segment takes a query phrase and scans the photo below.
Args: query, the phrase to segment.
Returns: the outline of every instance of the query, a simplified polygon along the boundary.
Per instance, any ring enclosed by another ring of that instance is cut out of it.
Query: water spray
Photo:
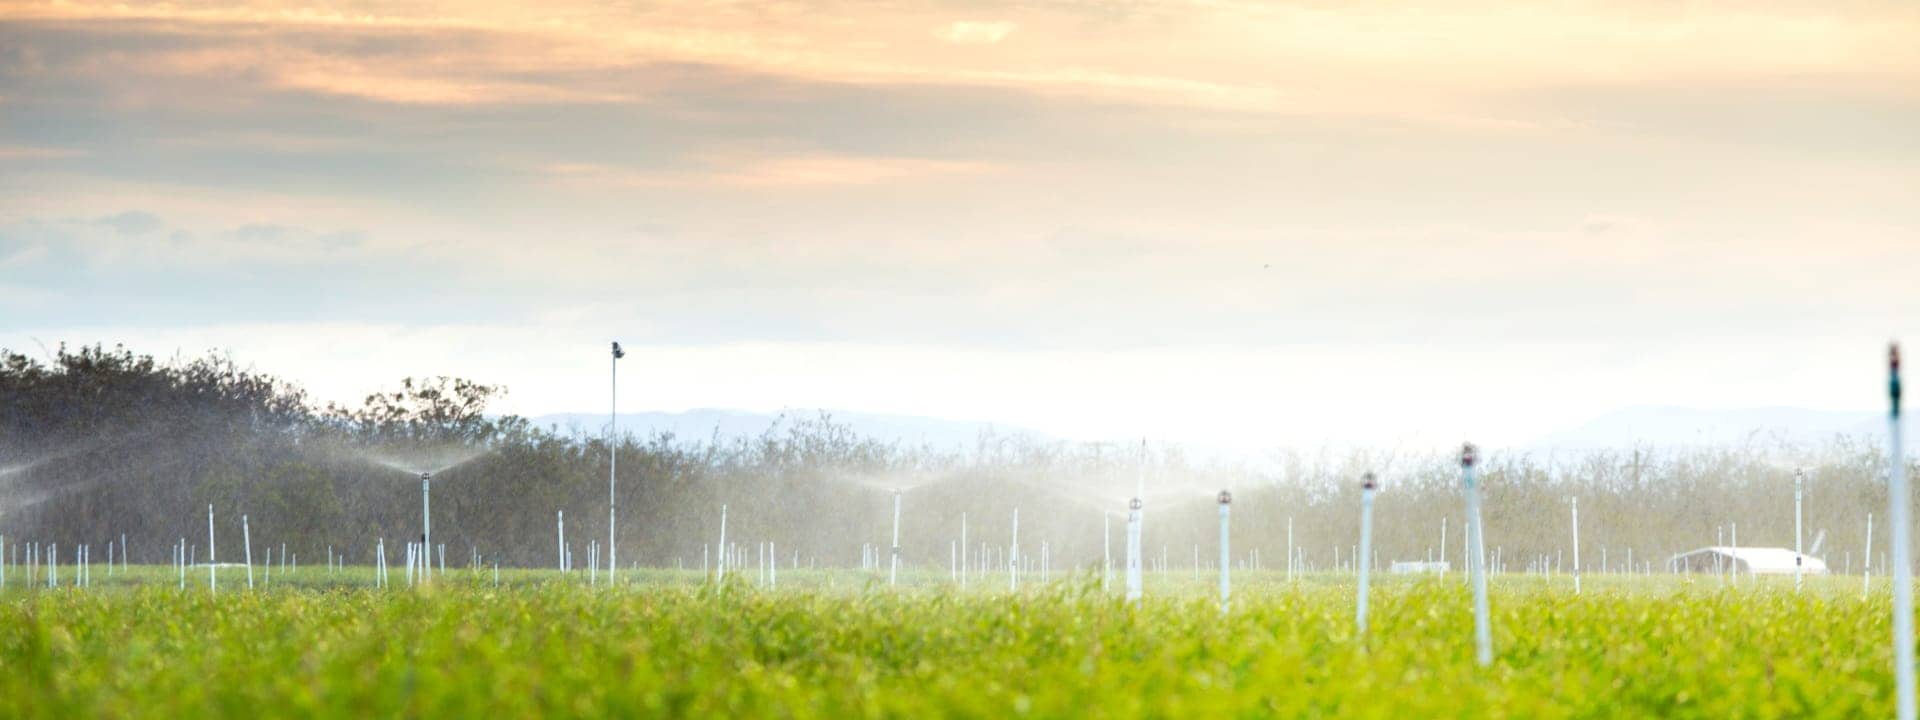
[[[1476,458],[1476,449],[1470,442],[1462,447],[1461,464],[1465,494],[1469,537],[1469,567],[1474,599],[1476,654],[1477,662],[1484,667],[1490,665],[1493,659],[1484,562],[1484,530],[1480,510],[1480,495],[1474,469]]]
[[[1897,344],[1889,347],[1889,487],[1894,599],[1893,638],[1896,660],[1897,714],[1898,720],[1916,720],[1913,616],[1913,599],[1909,518],[1910,498],[1904,458],[1900,408],[1901,393],[1899,348]]]
[[[1361,529],[1359,552],[1360,557],[1370,556],[1373,506],[1377,485],[1375,475],[1370,472],[1363,475],[1362,494]],[[1364,642],[1367,630],[1368,603],[1370,592],[1370,564],[1356,561],[1358,572],[1358,584],[1356,608],[1356,635]]]

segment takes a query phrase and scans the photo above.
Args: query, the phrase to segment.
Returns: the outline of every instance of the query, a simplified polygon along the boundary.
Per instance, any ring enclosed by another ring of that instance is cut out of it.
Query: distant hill
[[[815,419],[824,411],[837,424],[847,426],[857,435],[889,442],[928,446],[943,450],[971,450],[986,431],[999,436],[1024,436],[1050,441],[1050,436],[1031,429],[999,423],[809,408],[770,413],[722,409],[697,409],[680,412],[619,413],[619,428],[622,433],[645,436],[667,431],[684,442],[703,442],[717,435],[722,442],[761,436],[784,415],[787,426],[796,420]],[[609,419],[605,413],[558,413],[528,418],[535,426],[594,435],[604,431]]]
[[[1544,435],[1525,444],[1528,448],[1570,450],[1619,449],[1635,447],[1676,448],[1755,444],[1768,445],[1787,444],[1808,446],[1828,443],[1841,436],[1884,441],[1885,417],[1877,413],[1824,411],[1785,407],[1712,410],[1679,407],[1641,406],[1613,411],[1578,426]],[[1909,446],[1919,435],[1908,422],[1906,437]]]

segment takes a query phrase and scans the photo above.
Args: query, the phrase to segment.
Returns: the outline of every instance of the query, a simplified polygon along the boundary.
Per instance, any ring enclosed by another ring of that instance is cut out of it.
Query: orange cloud
[[[1383,5],[1356,10],[1300,4],[1189,0],[1153,0],[1121,8],[1067,3],[1012,6],[994,20],[955,20],[936,2],[860,7],[858,17],[805,3],[758,5],[706,1],[637,8],[564,1],[536,5],[428,0],[409,3],[343,2],[314,6],[267,0],[224,4],[61,0],[0,7],[0,19],[163,21],[173,25],[245,28],[261,65],[285,64],[267,75],[287,87],[404,103],[619,101],[624,94],[509,77],[528,72],[640,68],[653,63],[698,63],[819,81],[980,85],[1129,102],[1266,112],[1393,115],[1494,127],[1521,121],[1487,116],[1473,107],[1485,93],[1562,84],[1639,82],[1680,83],[1741,80],[1774,75],[1847,74],[1876,77],[1894,91],[1912,93],[1920,84],[1920,62],[1907,29],[1920,25],[1920,8],[1898,3],[1861,3],[1844,12],[1813,2],[1712,10],[1612,3],[1548,10],[1493,2],[1433,7]],[[288,29],[360,36],[403,32],[426,39],[432,50],[381,58],[378,67],[356,67],[335,48],[308,57],[274,48],[271,32]],[[479,40],[433,44],[432,39],[457,36]],[[992,54],[966,46],[995,44]],[[930,27],[942,42],[925,42]],[[1017,29],[1022,43],[1005,42]]]

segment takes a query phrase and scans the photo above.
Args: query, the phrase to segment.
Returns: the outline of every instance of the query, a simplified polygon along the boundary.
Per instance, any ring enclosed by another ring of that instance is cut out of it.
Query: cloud
[[[813,154],[801,154],[788,156],[707,158],[699,169],[661,172],[592,163],[556,163],[543,166],[543,172],[562,183],[600,188],[617,187],[639,188],[656,187],[720,187],[742,189],[803,188],[868,185],[954,175],[970,175],[991,172],[996,168],[990,163],[916,158]]]
[[[948,42],[956,44],[997,44],[1019,27],[1015,23],[1005,22],[955,21],[940,33],[940,37]]]
[[[0,160],[34,160],[57,159],[81,157],[87,154],[83,151],[69,148],[37,147],[10,145],[0,144]]]
[[[151,213],[140,211],[127,211],[100,218],[94,221],[98,224],[111,227],[123,235],[143,235],[151,233],[163,226],[162,220],[157,216]]]

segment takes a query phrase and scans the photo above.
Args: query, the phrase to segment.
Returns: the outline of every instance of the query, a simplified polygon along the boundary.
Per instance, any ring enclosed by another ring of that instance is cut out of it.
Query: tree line
[[[1126,499],[1146,485],[1145,554],[1177,571],[1217,559],[1217,490],[1232,490],[1235,558],[1283,568],[1288,545],[1317,569],[1353,561],[1362,473],[1380,472],[1387,488],[1377,497],[1374,544],[1381,562],[1442,557],[1460,567],[1464,537],[1459,465],[1452,453],[1278,453],[1257,463],[1195,460],[1171,444],[1054,442],[986,433],[964,451],[861,438],[826,415],[784,417],[757,437],[728,439],[604,433],[532,426],[525,418],[487,414],[505,388],[458,378],[407,379],[352,406],[315,403],[298,385],[239,365],[220,353],[162,361],[119,346],[59,347],[44,359],[0,348],[0,536],[70,545],[128,538],[134,562],[165,563],[173,540],[205,538],[207,505],[214,505],[218,532],[236,537],[243,513],[254,537],[318,562],[330,546],[356,562],[369,562],[374,542],[418,539],[421,522],[418,471],[434,469],[433,539],[447,546],[450,565],[476,551],[510,566],[553,566],[556,514],[564,512],[572,545],[607,537],[606,487],[612,442],[619,446],[618,558],[645,566],[697,565],[719,536],[720,507],[728,506],[728,538],[745,545],[774,541],[785,563],[855,565],[864,545],[884,546],[890,538],[894,492],[902,492],[902,557],[909,566],[947,567],[965,515],[971,557],[985,544],[1004,553],[1018,507],[1022,556],[1036,558],[1044,541],[1056,570],[1092,567],[1123,548]],[[1885,450],[1874,443],[1840,437],[1815,448],[1762,443],[1676,451],[1624,450],[1549,457],[1492,451],[1481,463],[1488,545],[1512,571],[1541,556],[1571,564],[1570,498],[1579,498],[1583,566],[1621,566],[1630,547],[1638,564],[1710,544],[1736,523],[1742,545],[1793,547],[1793,471],[1805,469],[1807,541],[1824,531],[1823,555],[1835,570],[1860,567],[1868,513],[1885,514]],[[1878,520],[1875,556],[1887,548],[1884,520]]]

